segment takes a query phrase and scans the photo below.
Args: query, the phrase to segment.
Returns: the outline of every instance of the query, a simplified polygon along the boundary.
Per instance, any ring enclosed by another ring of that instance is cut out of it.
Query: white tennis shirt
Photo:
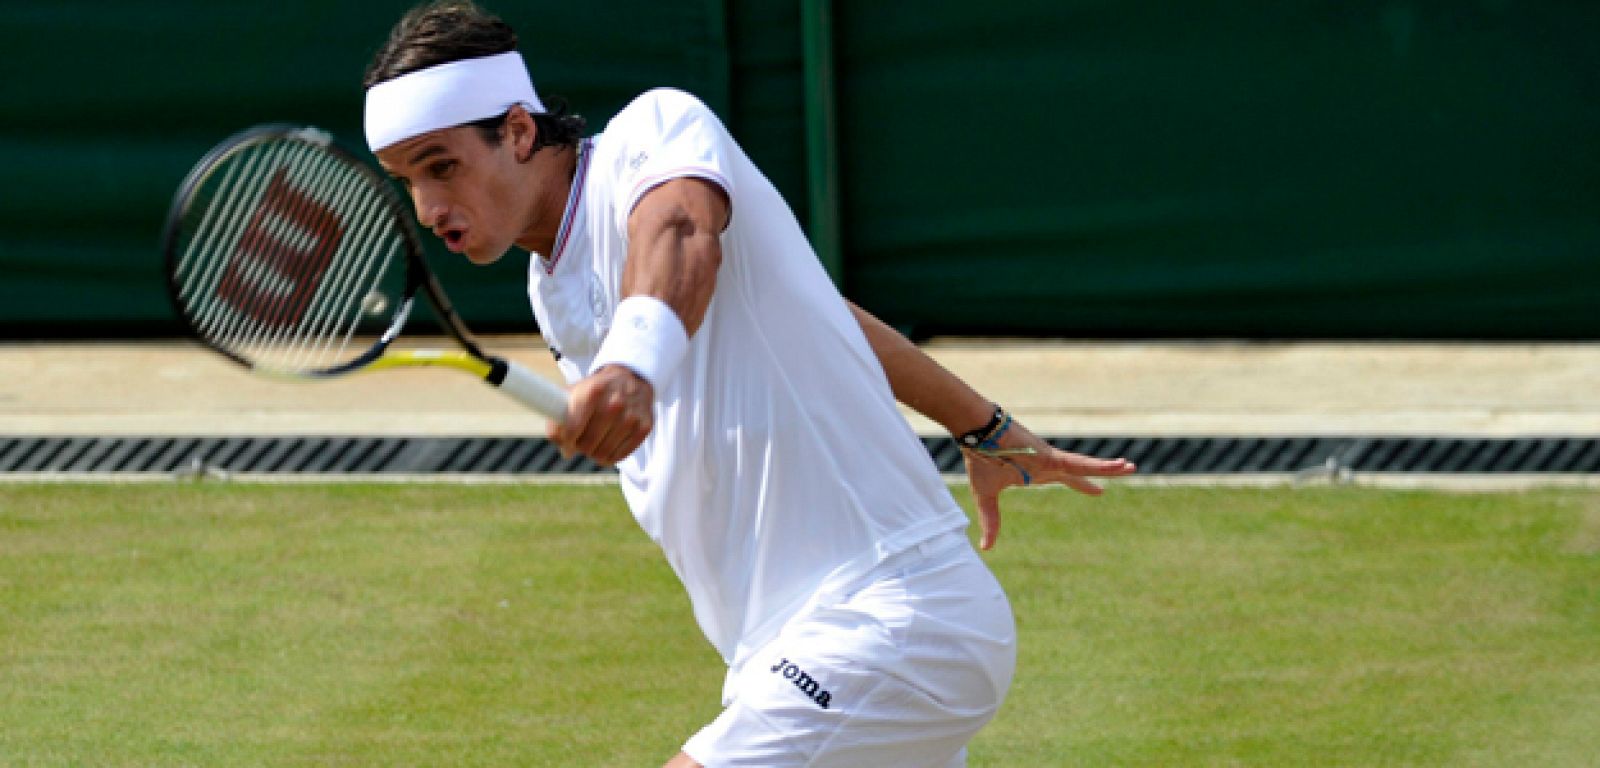
[[[656,388],[655,428],[637,451],[618,465],[624,494],[638,523],[661,548],[689,594],[699,626],[734,671],[807,604],[847,590],[884,558],[968,523],[918,440],[899,413],[883,370],[854,317],[821,266],[788,206],[704,104],[684,92],[663,89],[646,92],[622,110],[599,135],[583,141],[563,223],[549,257],[531,259],[529,292],[535,316],[569,383],[586,375],[619,303],[628,248],[627,219],[642,195],[670,178],[699,177],[723,187],[731,202],[731,222],[720,238],[722,257],[713,298],[681,366]]]

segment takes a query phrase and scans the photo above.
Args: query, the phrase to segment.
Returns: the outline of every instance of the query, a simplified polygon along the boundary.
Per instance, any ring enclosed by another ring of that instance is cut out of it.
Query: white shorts
[[[965,745],[996,713],[1012,680],[1016,643],[1013,615],[1000,585],[961,532],[951,532],[894,557],[876,568],[860,589],[831,604],[814,607],[788,622],[776,638],[750,659],[732,685],[733,700],[725,711],[686,743],[682,750],[706,768],[814,766],[867,766],[871,768],[941,768],[965,765]]]

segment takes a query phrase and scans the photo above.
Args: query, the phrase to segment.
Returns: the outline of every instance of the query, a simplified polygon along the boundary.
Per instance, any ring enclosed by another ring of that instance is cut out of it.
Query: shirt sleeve
[[[698,99],[687,93],[671,89],[656,89],[646,93],[627,106],[608,127],[607,132],[620,127],[625,137],[616,189],[622,204],[616,207],[617,225],[624,233],[633,209],[646,193],[669,180],[686,177],[701,178],[718,185],[727,194],[731,204],[735,197],[730,164],[733,146],[731,137],[715,114]]]

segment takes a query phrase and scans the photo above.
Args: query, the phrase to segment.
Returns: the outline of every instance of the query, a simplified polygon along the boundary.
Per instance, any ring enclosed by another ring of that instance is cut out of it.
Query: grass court
[[[273,765],[278,766],[513,765],[658,766],[719,709],[721,665],[693,624],[682,589],[611,486],[223,484],[0,485],[0,763],[9,766]],[[1600,752],[1600,492],[1578,489],[1476,494],[1355,488],[1163,488],[1121,485],[1097,501],[1054,489],[1008,493],[1000,547],[986,556],[1013,598],[1022,639],[1017,680],[1001,716],[973,743],[971,766],[1223,765],[1593,765]]]

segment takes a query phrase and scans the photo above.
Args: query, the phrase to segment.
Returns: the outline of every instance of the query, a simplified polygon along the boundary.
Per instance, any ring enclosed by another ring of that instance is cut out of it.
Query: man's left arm
[[[1125,459],[1099,459],[1056,449],[1015,421],[1010,421],[992,438],[995,449],[1011,452],[992,455],[962,447],[982,530],[981,549],[992,549],[1000,529],[999,493],[1006,487],[1038,483],[1059,483],[1089,495],[1099,495],[1102,491],[1089,477],[1121,477],[1137,471],[1135,465]],[[958,436],[990,426],[997,407],[903,336],[851,302],[850,308],[887,376],[896,399]]]

